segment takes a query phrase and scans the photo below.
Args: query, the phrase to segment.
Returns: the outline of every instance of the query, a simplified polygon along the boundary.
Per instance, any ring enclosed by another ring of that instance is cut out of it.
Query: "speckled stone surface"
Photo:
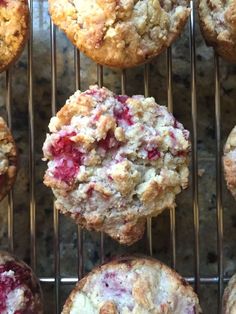
[[[33,44],[33,88],[35,155],[35,186],[37,274],[41,277],[53,277],[53,201],[51,191],[42,185],[42,178],[46,166],[42,161],[42,147],[51,113],[51,86],[50,24],[46,1],[33,1],[33,17],[34,21]],[[216,175],[215,167],[216,154],[214,87],[214,58],[212,49],[206,46],[199,31],[196,20],[196,66],[198,117],[198,155],[199,179],[200,243],[200,273],[202,277],[217,276],[217,258]],[[28,118],[27,49],[12,69],[12,119],[13,131],[20,154],[20,168],[14,190],[14,235],[15,253],[21,258],[30,263],[30,195]],[[173,90],[174,114],[188,129],[192,130],[191,109],[191,71],[188,27],[186,27],[184,34],[173,46]],[[194,277],[194,232],[191,183],[189,189],[178,196],[176,214],[176,268],[183,276]],[[57,105],[59,109],[75,90],[74,49],[62,33],[57,30]],[[222,132],[222,146],[230,131],[236,123],[236,67],[220,60]],[[223,191],[224,229],[224,268],[225,276],[231,276],[236,270],[236,204],[222,180]],[[69,218],[60,217],[60,264],[61,276],[77,277],[77,228]],[[153,221],[153,255],[171,266],[171,254],[169,213],[167,211]],[[158,103],[167,105],[167,79],[166,56],[165,53],[150,63],[150,95],[155,97]],[[85,272],[100,262],[100,235],[84,231],[84,260]],[[147,237],[129,248],[123,247],[106,237],[105,242],[105,255],[107,260],[116,254],[148,254]],[[217,286],[201,284],[199,294],[204,313],[215,314],[217,310]],[[127,70],[127,94],[144,94],[143,72],[144,67]],[[97,82],[96,65],[81,55],[81,89],[87,89],[89,85]],[[0,247],[6,249],[8,245],[7,236],[7,197],[0,205]],[[118,93],[121,89],[120,70],[104,69],[104,85]],[[55,302],[53,285],[43,284],[45,299],[45,313],[54,313]],[[0,77],[0,114],[6,117],[5,84],[5,72]],[[61,306],[72,287],[60,285]]]

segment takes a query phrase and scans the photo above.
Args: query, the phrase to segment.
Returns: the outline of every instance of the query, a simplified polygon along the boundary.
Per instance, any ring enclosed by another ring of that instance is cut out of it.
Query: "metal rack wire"
[[[199,221],[198,180],[197,119],[196,80],[196,60],[195,37],[195,14],[194,1],[191,1],[191,14],[189,22],[190,44],[191,76],[191,102],[192,124],[192,180],[193,192],[192,199],[194,236],[195,264],[193,276],[186,278],[187,281],[195,285],[196,292],[199,292],[200,284],[218,284],[218,309],[220,313],[222,291],[224,282],[228,282],[228,278],[224,278],[223,267],[223,219],[222,198],[221,175],[221,122],[219,58],[215,55],[215,112],[216,134],[216,174],[217,216],[218,272],[217,276],[211,277],[200,277],[199,254]],[[35,192],[35,152],[34,115],[33,92],[33,0],[29,0],[29,4],[32,18],[31,27],[31,33],[28,45],[28,86],[29,138],[30,148],[29,146],[30,195],[30,202],[31,264],[34,270],[36,266],[36,215]],[[78,226],[77,237],[78,266],[77,267],[78,277],[69,278],[61,277],[60,272],[60,218],[56,209],[54,207],[54,273],[52,277],[44,278],[40,278],[41,282],[46,283],[54,283],[56,304],[55,313],[59,313],[60,309],[59,303],[60,297],[60,285],[67,284],[74,284],[84,274],[84,265],[86,262],[84,259],[83,232]],[[55,26],[51,23],[50,33],[51,37],[51,79],[52,83],[51,88],[51,112],[53,116],[56,113],[57,95],[57,87],[56,30]],[[172,50],[170,47],[167,52],[167,89],[168,109],[173,112],[173,92],[172,69]],[[171,209],[169,215],[172,258],[172,265],[175,269],[176,263],[176,228],[175,209]],[[10,192],[8,202],[8,230],[9,250],[14,251],[13,232],[14,228],[13,221],[13,207],[14,207],[12,194]],[[6,74],[6,102],[8,122],[10,129],[12,125],[11,120],[11,108],[12,80],[10,69]],[[75,88],[79,89],[81,85],[80,70],[80,53],[75,49],[74,57],[75,77]],[[152,241],[152,219],[147,220],[147,235],[149,246],[149,253],[152,255],[153,246]],[[149,64],[144,65],[144,86],[145,96],[149,95]],[[121,73],[121,92],[123,95],[126,91],[126,73],[124,69]],[[103,86],[103,67],[98,65],[97,68],[97,80],[99,85]],[[104,262],[104,235],[101,233],[100,242],[100,261]]]

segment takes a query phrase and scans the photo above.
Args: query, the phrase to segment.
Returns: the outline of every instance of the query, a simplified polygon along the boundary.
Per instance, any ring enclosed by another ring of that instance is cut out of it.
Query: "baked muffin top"
[[[190,12],[188,6],[190,0],[110,0],[106,1],[100,0],[49,0],[49,9],[53,22],[66,33],[69,39],[84,53],[99,64],[115,67],[125,68],[130,67],[146,62],[151,58],[159,54],[173,42],[183,29]]]
[[[230,0],[227,1],[223,0],[198,0],[198,8],[200,24],[203,35],[208,45],[213,46],[216,50],[219,55],[231,62],[236,62],[236,0]]]
[[[31,268],[17,258],[10,254],[4,251],[0,251],[0,314],[42,314],[43,312],[42,298],[39,283],[32,271]]]
[[[113,261],[95,269],[79,282],[70,295],[63,309],[62,314],[74,314],[78,313],[83,314],[119,314],[177,314],[196,314],[201,313],[198,299],[191,286],[186,283],[177,273],[158,261],[153,259],[141,258],[124,258],[122,259]]]
[[[122,243],[131,244],[139,239],[143,234],[146,217],[158,215],[166,208],[175,207],[175,195],[188,186],[188,157],[190,148],[189,137],[189,132],[168,112],[166,107],[158,105],[153,98],[146,98],[142,96],[129,96],[116,95],[107,89],[93,86],[85,92],[78,91],[67,101],[65,106],[51,120],[49,127],[51,134],[47,135],[43,148],[45,158],[48,162],[48,167],[44,179],[44,183],[53,189],[56,199],[56,205],[62,212],[71,216],[79,223],[87,228],[105,232]]]
[[[236,198],[236,127],[234,127],[232,131],[230,133],[227,139],[224,149],[223,163],[224,167],[224,174],[228,189],[231,191],[232,195]]]
[[[0,72],[4,71],[10,64],[16,60],[23,49],[26,41],[29,29],[29,17],[28,0],[0,0],[0,56]]]
[[[236,275],[234,275],[230,280],[224,292],[223,299],[223,305],[222,314],[232,314],[236,313]]]

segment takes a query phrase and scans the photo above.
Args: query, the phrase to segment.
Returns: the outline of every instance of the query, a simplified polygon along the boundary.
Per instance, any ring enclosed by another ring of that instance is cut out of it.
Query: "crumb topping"
[[[190,286],[182,281],[179,277],[166,267],[162,267],[159,265],[150,264],[144,261],[140,263],[136,261],[128,265],[121,263],[117,265],[108,265],[102,266],[100,270],[92,273],[88,275],[87,279],[79,289],[74,289],[62,313],[69,314],[81,313],[82,314],[89,313],[140,314],[138,313],[147,314],[166,314],[197,314],[201,312],[197,297]]]
[[[235,299],[236,291],[236,275],[234,275],[230,280],[224,292],[223,301],[223,307],[222,314],[233,314],[236,310],[236,297]]]
[[[55,24],[65,31],[71,41],[80,49],[97,61],[108,65],[125,67],[144,62],[149,58],[156,55],[161,52],[164,48],[168,47],[186,23],[190,11],[188,7],[189,1],[187,0],[166,1],[160,0],[124,0],[120,1],[114,0],[105,1],[99,0],[70,1],[60,0],[49,0],[49,9],[53,20]]]
[[[142,218],[152,215],[156,215],[166,208],[173,206],[175,197],[182,189],[187,187],[188,177],[188,157],[190,149],[189,132],[167,111],[166,107],[157,105],[153,98],[146,98],[142,96],[117,96],[107,89],[91,86],[89,90],[85,92],[77,91],[51,121],[49,127],[52,134],[48,134],[43,147],[44,157],[48,162],[48,167],[44,180],[45,184],[52,187],[57,199],[58,208],[62,210],[78,216],[82,215],[85,220],[89,221],[92,228],[98,229],[102,227],[98,221],[92,222],[92,215],[99,215],[101,223],[104,225],[114,218],[119,225],[126,219],[135,221],[134,217]]]
[[[216,48],[217,52],[223,57],[224,57],[230,61],[236,62],[236,4],[235,0],[224,1],[226,0],[199,0],[199,9],[200,23],[203,33],[208,44]]]
[[[15,1],[7,0],[1,0],[0,3],[0,65],[0,71],[3,71],[18,55],[21,51],[23,47],[27,37],[29,18],[28,4],[26,0],[19,0]]]
[[[231,191],[232,195],[236,198],[236,127],[234,127],[227,139],[224,149],[223,163],[224,167],[224,173],[228,189]]]
[[[7,254],[0,252],[0,311],[3,314],[43,314],[39,306],[40,298],[40,292],[39,287],[32,275],[31,269],[24,264],[18,261],[14,260],[14,258]]]

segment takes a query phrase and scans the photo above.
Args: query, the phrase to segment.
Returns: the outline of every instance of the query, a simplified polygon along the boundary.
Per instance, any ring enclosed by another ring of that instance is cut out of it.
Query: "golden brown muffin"
[[[224,292],[223,301],[223,305],[222,314],[235,314],[236,312],[236,275],[234,275],[230,280]]]
[[[145,62],[158,55],[169,46],[181,33],[186,23],[190,12],[188,6],[190,0],[124,0],[120,1],[114,0],[84,0],[80,1],[72,0],[49,0],[49,9],[53,22],[63,30],[71,41],[76,46],[89,57],[100,64],[113,67],[128,68]]]
[[[43,308],[41,291],[38,279],[36,277],[30,267],[16,257],[6,252],[0,250],[0,313],[5,314],[12,314],[10,313],[19,314],[43,314]]]
[[[230,190],[235,199],[236,199],[236,125],[231,132],[226,142],[224,149],[223,163],[224,167],[224,174],[228,189]]]
[[[10,190],[12,187],[15,181],[17,172],[17,151],[14,140],[9,129],[8,128],[4,120],[0,116],[0,200],[2,200]]]
[[[76,222],[90,230],[103,231],[121,243],[130,245],[140,239],[143,234],[147,217],[159,215],[164,209],[175,207],[175,196],[188,186],[188,166],[190,146],[189,133],[168,111],[166,107],[158,105],[152,97],[116,95],[104,87],[92,86],[85,92],[78,91],[70,98],[49,124],[50,131],[43,146],[44,156],[48,163],[48,167],[44,179],[44,183],[53,189],[56,200],[56,207],[63,213],[71,216]]]
[[[26,42],[28,36],[29,24],[29,17],[28,0],[0,0],[0,73],[6,69],[18,58],[22,51]]]
[[[201,313],[198,298],[190,285],[186,283],[184,279],[173,270],[156,260],[147,258],[122,258],[103,265],[96,268],[80,281],[71,293],[64,306],[62,314],[122,314],[197,314]]]
[[[208,45],[214,47],[217,53],[222,57],[231,62],[236,62],[236,0],[198,0],[198,8],[201,31]]]

